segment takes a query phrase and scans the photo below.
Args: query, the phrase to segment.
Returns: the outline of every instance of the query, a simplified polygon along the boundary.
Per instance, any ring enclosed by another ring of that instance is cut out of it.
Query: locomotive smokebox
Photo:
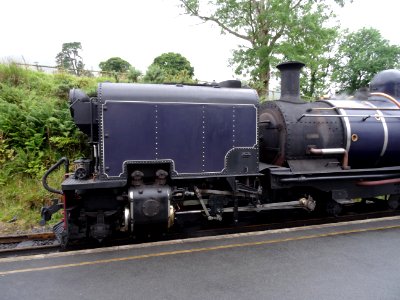
[[[291,61],[278,64],[277,67],[281,73],[281,96],[280,100],[286,101],[290,102],[303,103],[300,97],[300,73],[301,69],[305,66],[305,64],[297,61]]]
[[[306,102],[300,98],[300,72],[304,64],[296,61],[280,63],[277,67],[281,73],[281,98],[276,101],[266,101],[260,108],[259,124],[260,148],[260,162],[287,167],[297,171],[312,170],[331,168],[337,168],[343,160],[344,136],[343,125],[331,104],[324,102]],[[324,155],[318,155],[309,151],[312,149],[324,149]],[[315,112],[312,117],[305,117],[308,112]],[[331,152],[325,149],[334,149],[341,154]]]

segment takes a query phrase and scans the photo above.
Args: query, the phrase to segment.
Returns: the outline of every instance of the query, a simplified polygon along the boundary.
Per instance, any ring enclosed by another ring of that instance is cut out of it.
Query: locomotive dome
[[[388,94],[396,98],[400,98],[400,70],[390,69],[389,70],[385,70],[375,75],[370,84],[370,91],[373,92],[380,92]]]

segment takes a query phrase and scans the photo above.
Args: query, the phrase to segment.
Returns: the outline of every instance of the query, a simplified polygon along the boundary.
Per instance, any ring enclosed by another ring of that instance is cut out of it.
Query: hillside
[[[12,64],[0,64],[0,231],[32,228],[38,224],[40,217],[40,208],[54,196],[43,189],[41,183],[41,178],[46,169],[63,156],[73,159],[84,155],[87,150],[85,144],[86,137],[78,131],[71,118],[68,105],[68,93],[71,88],[80,88],[89,94],[95,92],[98,82],[105,81],[113,81],[113,79],[105,78],[76,77],[65,73],[48,74],[43,72],[28,70],[11,63]],[[62,170],[49,179],[55,187],[62,179]]]

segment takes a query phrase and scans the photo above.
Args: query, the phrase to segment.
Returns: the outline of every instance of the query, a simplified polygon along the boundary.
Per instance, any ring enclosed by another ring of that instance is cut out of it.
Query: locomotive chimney
[[[277,67],[281,73],[281,95],[280,100],[299,103],[303,103],[300,97],[300,73],[301,69],[305,66],[305,64],[297,61],[291,61],[278,64]]]

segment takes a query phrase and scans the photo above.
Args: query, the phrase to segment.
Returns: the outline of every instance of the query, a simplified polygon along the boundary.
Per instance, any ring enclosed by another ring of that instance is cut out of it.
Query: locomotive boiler
[[[393,195],[390,199],[389,204],[397,207],[398,181],[398,174],[400,143],[399,137],[400,131],[400,105],[397,99],[398,95],[393,86],[397,84],[400,72],[395,70],[388,70],[377,74],[371,83],[371,92],[352,99],[342,100],[323,100],[312,102],[306,102],[300,99],[299,86],[299,73],[303,64],[296,62],[292,63],[284,63],[278,66],[282,74],[282,95],[280,100],[267,102],[261,106],[259,122],[260,138],[260,162],[267,164],[266,169],[270,184],[270,188],[284,194],[306,188],[307,192],[319,198],[328,199],[328,203],[339,209],[335,203],[355,198],[369,198],[381,195]]]
[[[391,96],[383,93],[374,92],[363,99],[335,100],[324,100],[313,102],[306,102],[300,99],[299,86],[297,74],[303,65],[299,63],[279,64],[282,75],[282,96],[280,101],[274,101],[266,102],[260,110],[261,160],[270,164],[290,166],[295,169],[302,168],[312,170],[331,168],[369,168],[398,165],[400,164],[400,125],[399,121],[400,113],[398,101]],[[338,163],[333,163],[336,157]]]
[[[357,99],[308,102],[301,100],[299,90],[299,76],[303,63],[289,62],[278,65],[282,78],[281,99],[276,101],[268,101],[260,105],[257,93],[252,89],[242,88],[239,81],[226,81],[216,85],[169,85],[106,83],[99,84],[96,97],[90,97],[76,88],[70,92],[71,113],[75,123],[88,136],[92,154],[90,158],[77,159],[74,163],[74,172],[68,173],[69,161],[64,157],[48,170],[43,178],[45,189],[62,195],[62,200],[42,210],[43,223],[57,210],[64,209],[64,220],[55,226],[55,231],[63,246],[74,240],[92,238],[101,241],[119,232],[134,233],[168,230],[181,215],[202,214],[210,221],[219,220],[228,215],[237,223],[240,211],[257,211],[269,209],[301,207],[312,211],[317,206],[326,208],[329,213],[336,214],[340,213],[340,203],[354,199],[375,199],[384,194],[392,208],[397,208],[399,199],[400,167],[400,106],[397,93],[398,71],[388,71],[378,74],[371,84],[371,92]],[[47,185],[47,175],[62,164],[66,166],[67,174],[60,191]]]

